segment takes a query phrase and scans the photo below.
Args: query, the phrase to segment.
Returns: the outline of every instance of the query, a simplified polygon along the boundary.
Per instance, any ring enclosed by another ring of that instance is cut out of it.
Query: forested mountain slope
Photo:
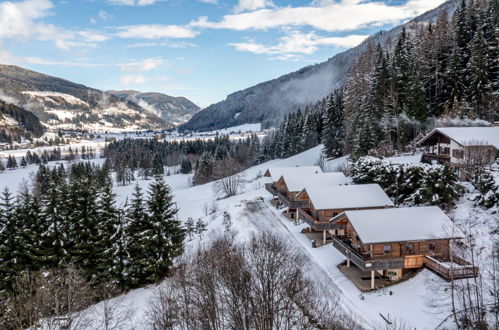
[[[380,32],[374,35],[358,46],[337,55],[325,62],[303,68],[297,71],[232,94],[225,100],[210,106],[198,113],[187,123],[180,127],[184,130],[196,130],[203,131],[234,126],[245,123],[262,122],[264,127],[273,126],[279,123],[283,119],[284,115],[314,103],[328,95],[334,90],[344,86],[352,65],[359,56],[365,52],[369,45],[378,44],[391,46],[404,25],[408,31],[416,29],[424,22],[434,21],[440,12],[453,12],[457,5],[458,0],[450,0],[436,8],[426,13],[401,26],[395,28],[387,32]]]
[[[134,103],[127,101],[108,93],[66,80],[31,71],[20,67],[8,65],[0,65],[0,98],[7,102],[15,104],[32,112],[45,124],[52,128],[89,129],[96,130],[121,129],[145,129],[170,127],[163,120]]]
[[[39,137],[43,134],[44,128],[37,117],[32,113],[14,105],[6,103],[0,100],[0,142],[10,142],[21,137],[26,137],[28,138],[32,136]]]

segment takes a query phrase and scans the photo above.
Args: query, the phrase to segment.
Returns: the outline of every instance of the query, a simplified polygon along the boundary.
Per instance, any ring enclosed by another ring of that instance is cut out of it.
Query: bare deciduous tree
[[[94,296],[90,285],[76,268],[70,266],[54,270],[27,272],[21,275],[16,281],[12,291],[5,300],[5,310],[1,324],[2,328],[9,329],[16,329],[34,327],[50,330],[63,328],[70,329],[83,329],[87,326],[89,321],[87,308],[94,302]]]
[[[215,193],[224,195],[224,197],[230,197],[235,195],[238,193],[239,189],[245,178],[243,173],[240,172],[244,169],[243,168],[240,163],[236,160],[232,158],[225,158],[227,159],[220,160],[215,163],[213,170],[213,176],[216,181],[213,186]]]
[[[270,233],[252,237],[248,243],[235,243],[233,234],[229,233],[197,251],[182,261],[183,265],[170,280],[166,281],[152,301],[149,311],[149,325],[155,329],[259,329],[263,330],[280,329],[354,329],[358,326],[341,311],[336,300],[324,292],[331,292],[317,286],[305,276],[306,259],[296,253],[282,240]]]

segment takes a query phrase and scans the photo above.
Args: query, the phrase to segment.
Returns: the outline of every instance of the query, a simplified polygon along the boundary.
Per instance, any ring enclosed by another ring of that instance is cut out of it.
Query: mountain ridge
[[[201,108],[188,99],[182,96],[177,97],[157,92],[141,92],[134,90],[109,90],[107,92],[137,104],[145,109],[158,116],[162,119],[175,125],[181,124],[187,122],[195,114],[201,109]]]
[[[188,122],[180,126],[180,130],[195,131],[206,131],[244,124],[261,122],[263,127],[268,127],[277,125],[285,115],[317,102],[336,89],[344,86],[350,69],[355,61],[367,48],[372,43],[391,44],[393,39],[405,27],[409,29],[417,27],[421,23],[435,20],[440,12],[444,11],[451,12],[457,7],[457,0],[448,0],[439,6],[403,24],[397,26],[388,31],[380,31],[369,37],[358,46],[337,54],[323,62],[307,66],[295,71],[230,94],[224,100],[209,106],[198,113]]]
[[[8,103],[16,105],[33,113],[40,119],[45,126],[54,129],[85,129],[89,130],[142,129],[158,129],[171,128],[170,124],[136,104],[100,90],[93,88],[61,78],[48,75],[13,65],[0,65],[0,98]]]

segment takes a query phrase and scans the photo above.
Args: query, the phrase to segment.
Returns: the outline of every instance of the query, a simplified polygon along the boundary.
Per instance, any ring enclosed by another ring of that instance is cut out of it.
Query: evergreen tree
[[[154,226],[149,220],[148,215],[145,208],[142,190],[138,184],[136,184],[132,200],[130,205],[126,212],[126,220],[128,224],[125,229],[127,240],[127,253],[129,257],[129,261],[126,266],[127,281],[129,286],[134,287],[147,282],[147,280],[151,275],[151,269],[154,267],[150,264],[155,257],[151,247],[150,237],[154,237]]]
[[[10,170],[12,170],[18,167],[17,161],[15,157],[9,154],[7,164],[7,168]]]
[[[107,282],[118,277],[121,273],[118,255],[120,248],[120,241],[119,233],[121,225],[119,216],[119,212],[115,205],[115,195],[112,190],[111,182],[109,181],[102,189],[98,203],[98,207],[97,236],[95,244],[96,252],[95,270],[92,274],[94,280],[98,283]]]
[[[324,116],[322,141],[324,145],[324,152],[327,157],[335,158],[342,156],[343,152],[345,133],[344,117],[343,92],[338,92],[331,95],[327,101]]]
[[[153,174],[156,175],[162,175],[165,173],[164,170],[164,165],[162,157],[157,153],[154,158],[153,161]]]
[[[149,221],[153,227],[152,237],[149,237],[149,247],[152,253],[154,259],[149,261],[151,262],[145,270],[150,272],[147,279],[150,281],[155,281],[162,278],[171,267],[173,262],[173,258],[181,254],[183,250],[183,243],[185,235],[185,231],[181,226],[180,222],[175,218],[178,211],[174,203],[170,187],[160,178],[156,178],[155,182],[151,184],[147,203],[149,214]]]
[[[8,188],[5,188],[0,197],[0,294],[1,294],[10,288],[19,272],[20,272],[19,265],[16,260],[18,256],[19,248],[19,229],[15,212],[15,207],[13,197]]]
[[[180,173],[184,174],[188,174],[192,172],[192,166],[190,161],[188,158],[184,158],[181,163],[180,168]]]

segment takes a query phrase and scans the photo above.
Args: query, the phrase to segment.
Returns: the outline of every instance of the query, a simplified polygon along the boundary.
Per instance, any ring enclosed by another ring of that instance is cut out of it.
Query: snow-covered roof
[[[453,140],[459,144],[463,146],[486,145],[491,145],[498,149],[499,149],[499,127],[495,126],[491,127],[448,127],[436,128],[426,136],[417,143],[423,142],[437,131]]]
[[[395,208],[369,210],[347,211],[330,220],[335,221],[345,215],[353,227],[364,244],[410,241],[436,239],[455,238],[462,237],[463,233],[453,226],[453,223],[447,215],[437,206],[431,206],[427,207],[417,207]]]
[[[316,166],[304,166],[300,167],[296,166],[298,167],[279,167],[269,168],[268,170],[270,173],[271,177],[274,182],[279,180],[281,176],[286,175],[298,175],[311,174],[322,173],[322,171],[320,167]]]
[[[358,185],[328,186],[309,186],[305,188],[305,190],[309,197],[316,210],[335,209],[349,209],[373,207],[382,207],[393,206],[393,203],[378,184],[360,184]]]
[[[298,192],[308,187],[315,186],[322,186],[326,187],[331,186],[336,186],[346,184],[349,182],[345,175],[341,172],[332,172],[326,173],[318,172],[320,173],[298,175],[294,174],[285,174],[282,176],[285,182],[287,187],[290,192]]]

